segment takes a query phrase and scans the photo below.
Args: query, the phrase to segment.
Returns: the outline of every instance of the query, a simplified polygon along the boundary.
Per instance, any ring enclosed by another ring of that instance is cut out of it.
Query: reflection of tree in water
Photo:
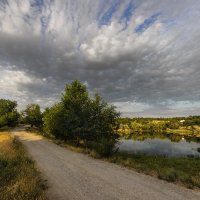
[[[152,132],[147,133],[147,132],[144,134],[135,134],[135,133],[131,135],[132,136],[125,139],[131,139],[141,141],[143,141],[147,139],[156,139],[154,138],[161,139],[169,139],[173,142],[179,142],[182,138],[181,136],[169,134],[160,134],[156,133],[152,134]]]
[[[183,138],[181,135],[177,135],[176,133],[176,135],[172,133],[160,133],[162,134],[156,133],[152,134],[152,132],[146,132],[142,134],[134,133],[132,133],[132,134],[124,138],[127,139],[131,139],[139,141],[143,141],[147,139],[170,139],[171,142],[178,142],[182,140]],[[184,138],[187,142],[196,142],[200,143],[200,138],[188,136],[184,136]]]
[[[200,143],[200,138],[196,137],[192,137],[186,136],[185,138],[187,142],[195,142]]]
[[[173,142],[179,142],[182,138],[180,135],[168,134],[167,133],[167,138],[168,138]]]
[[[174,142],[178,142],[182,140],[183,138],[183,136],[171,133],[155,133],[155,131],[152,135],[152,132],[145,132],[141,134],[142,133],[138,133],[136,132],[126,136],[123,138],[127,139],[131,139],[139,141],[143,141],[147,139],[170,139],[170,141]],[[196,142],[200,143],[200,138],[193,137],[189,136],[184,136],[184,139],[188,142]]]

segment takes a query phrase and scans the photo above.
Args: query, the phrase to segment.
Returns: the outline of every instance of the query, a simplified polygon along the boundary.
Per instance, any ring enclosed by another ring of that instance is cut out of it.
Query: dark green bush
[[[108,157],[112,155],[115,151],[117,151],[116,147],[115,149],[116,141],[114,140],[109,140],[102,138],[104,139],[102,139],[98,142],[90,142],[89,147],[94,150],[95,150],[96,153],[101,157]]]

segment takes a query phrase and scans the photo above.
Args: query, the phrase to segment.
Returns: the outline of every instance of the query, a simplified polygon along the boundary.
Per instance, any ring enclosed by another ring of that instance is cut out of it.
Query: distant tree
[[[175,119],[171,119],[170,121],[166,123],[167,128],[172,129],[178,129],[180,125],[180,124],[179,120]]]
[[[64,110],[61,103],[58,103],[50,108],[46,109],[44,113],[43,114],[43,130],[45,135],[53,136],[59,139],[66,140],[67,136],[65,134],[65,128],[67,128],[65,122],[65,115]]]
[[[42,114],[40,108],[41,107],[37,104],[28,104],[26,108],[22,113],[24,120],[25,123],[31,125],[31,127],[35,126],[41,128],[42,126]]]
[[[143,125],[142,124],[137,122],[138,121],[133,121],[132,123],[131,121],[131,125],[130,128],[131,126],[131,131],[134,133],[142,134],[143,130]]]
[[[186,118],[185,119],[183,124],[187,126],[198,125],[200,125],[200,116],[190,116]]]
[[[19,115],[16,108],[17,106],[17,102],[15,101],[8,100],[4,99],[0,99],[0,127],[7,126],[14,126],[16,125],[18,121]]]

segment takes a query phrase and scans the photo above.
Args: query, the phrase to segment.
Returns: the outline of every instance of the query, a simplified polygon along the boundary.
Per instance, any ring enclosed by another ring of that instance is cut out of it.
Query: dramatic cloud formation
[[[200,108],[200,23],[200,0],[186,0],[182,1],[172,0],[85,0],[0,0],[0,98],[11,98],[17,100],[21,108],[28,103],[33,102],[39,103],[44,107],[51,105],[57,100],[65,84],[75,79],[79,79],[87,84],[91,93],[100,92],[106,100],[115,104],[124,115],[147,116],[170,116],[199,114]]]

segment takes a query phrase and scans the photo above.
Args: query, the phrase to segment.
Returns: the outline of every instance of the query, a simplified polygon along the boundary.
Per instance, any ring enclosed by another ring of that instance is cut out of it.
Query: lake
[[[119,147],[119,151],[122,152],[124,151],[130,153],[138,154],[157,155],[164,155],[170,157],[181,157],[192,156],[196,156],[200,157],[200,153],[197,150],[197,148],[200,148],[200,143],[192,141],[187,141],[186,139],[182,138],[181,140],[177,141],[172,141],[168,138],[162,138],[164,139],[156,138],[148,138],[141,141],[140,139],[140,141],[136,139],[121,139],[118,146]]]

